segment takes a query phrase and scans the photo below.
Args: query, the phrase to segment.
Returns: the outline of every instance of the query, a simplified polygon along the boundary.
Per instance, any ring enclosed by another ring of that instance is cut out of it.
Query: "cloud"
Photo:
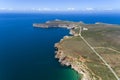
[[[46,11],[51,11],[51,9],[49,8],[44,8],[41,10]]]
[[[15,9],[11,8],[0,8],[0,10],[2,10],[11,11]]]
[[[93,8],[87,8],[84,10],[91,11],[96,10]]]
[[[37,10],[35,8],[31,8],[33,10]]]
[[[9,8],[6,10],[11,10],[9,11],[15,10],[13,8]]]
[[[41,11],[41,8],[36,9],[39,11]]]
[[[55,11],[59,11],[61,9],[55,8]]]
[[[105,9],[103,10],[110,11],[114,9],[111,8],[107,8],[109,9]]]
[[[67,10],[75,10],[75,8],[67,8]]]
[[[32,8],[33,11],[42,11],[42,9],[40,8]]]
[[[6,8],[0,8],[0,10],[6,10]]]
[[[31,8],[32,11],[52,11],[52,9],[48,8]]]

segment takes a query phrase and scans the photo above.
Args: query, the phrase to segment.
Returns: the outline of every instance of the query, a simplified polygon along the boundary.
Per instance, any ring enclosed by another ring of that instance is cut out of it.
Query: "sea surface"
[[[58,63],[57,59],[54,58],[55,54],[55,51],[54,44],[57,42],[66,35],[69,35],[69,30],[61,28],[42,29],[40,28],[33,28],[32,24],[35,23],[43,23],[49,20],[59,19],[64,20],[77,21],[75,22],[81,21],[91,24],[91,23],[100,22],[108,23],[113,24],[120,24],[120,15],[116,14],[51,14],[29,13],[31,14],[27,13],[1,13],[0,16],[0,80],[78,80],[80,77],[77,72],[71,69],[70,68],[70,67],[61,66],[60,63]]]

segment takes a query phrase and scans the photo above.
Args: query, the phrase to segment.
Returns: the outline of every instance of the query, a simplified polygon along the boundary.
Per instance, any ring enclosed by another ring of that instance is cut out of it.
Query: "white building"
[[[87,30],[89,29],[84,27],[83,30]]]

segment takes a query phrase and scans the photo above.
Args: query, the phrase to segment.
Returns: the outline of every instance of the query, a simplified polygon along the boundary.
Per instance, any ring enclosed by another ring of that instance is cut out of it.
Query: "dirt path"
[[[107,47],[93,47],[96,49],[101,48],[110,50],[115,52],[120,53],[120,51],[118,51],[114,49]]]
[[[80,28],[79,35],[84,42],[88,45],[88,48],[89,46],[91,50],[99,57],[110,70],[114,75],[115,76],[117,80],[120,80],[116,73],[114,71],[108,63],[104,60],[102,56],[98,55],[100,54],[95,50],[95,48],[90,45],[86,39],[82,36],[81,31],[81,26]],[[111,50],[112,50],[112,49],[111,48]],[[114,49],[113,48],[113,50],[114,50]]]

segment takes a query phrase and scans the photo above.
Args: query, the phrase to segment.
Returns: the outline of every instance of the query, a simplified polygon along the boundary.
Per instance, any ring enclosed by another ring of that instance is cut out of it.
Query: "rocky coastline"
[[[68,38],[72,38],[72,36],[64,36],[64,38],[60,40],[60,42],[55,44],[55,46],[53,47],[57,48],[57,51],[55,51],[56,55],[55,53],[55,58],[59,60],[57,61],[62,64],[60,65],[69,66],[74,70],[78,72],[78,73],[81,77],[82,78],[78,80],[98,80],[94,77],[93,76],[94,74],[91,75],[90,71],[84,63],[85,61],[82,57],[78,60],[77,58],[71,56],[67,56],[64,52],[65,51],[61,49],[62,45],[61,47],[61,42],[66,39]]]
[[[117,80],[116,78],[106,65],[103,62],[93,51],[90,47],[86,44],[85,43],[80,36],[82,32],[82,36],[83,36],[93,44],[95,45],[93,46],[104,46],[103,43],[103,42],[109,45],[116,47],[117,44],[115,42],[113,42],[112,36],[109,35],[114,33],[111,32],[114,31],[116,36],[119,36],[119,33],[118,33],[120,29],[118,25],[110,25],[101,23],[89,24],[85,24],[81,22],[74,22],[58,20],[54,20],[56,21],[47,21],[47,22],[43,24],[37,23],[33,24],[34,27],[41,28],[55,28],[57,27],[69,29],[70,30],[69,34],[72,36],[65,36],[57,43],[53,46],[58,50],[56,51],[55,52],[55,58],[62,64],[60,65],[69,66],[79,74],[81,79],[78,80]],[[103,52],[100,52],[103,50],[98,50],[98,51],[101,55],[105,60],[112,65],[115,65],[113,64],[117,62],[115,60],[114,63],[111,63],[108,58],[109,57],[112,61],[114,59],[108,56],[112,55],[106,51],[108,57],[106,58],[105,59],[106,55],[103,55]],[[109,44],[109,42],[108,41],[116,44],[116,45]],[[98,42],[99,40],[99,45],[97,42],[96,44],[96,40]],[[110,40],[109,36],[111,37],[111,41]],[[116,55],[115,57],[117,57]],[[118,40],[119,42],[119,39]],[[106,48],[106,45],[105,46]]]
[[[81,22],[73,22],[67,21],[57,20],[57,19],[53,21],[48,21],[43,24],[41,23],[42,24],[38,23],[33,23],[33,27],[38,28],[65,28],[70,29],[75,28],[76,25],[81,24],[83,23]]]

